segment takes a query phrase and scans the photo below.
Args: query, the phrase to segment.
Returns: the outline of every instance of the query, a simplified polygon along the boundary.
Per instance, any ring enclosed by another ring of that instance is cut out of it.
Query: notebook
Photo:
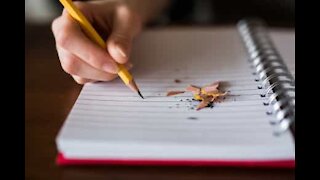
[[[144,31],[134,42],[131,59],[134,65],[132,73],[145,99],[141,99],[123,84],[120,79],[109,82],[85,84],[80,94],[56,138],[58,152],[57,165],[110,165],[114,164],[137,165],[183,165],[268,167],[295,168],[295,148],[293,132],[289,130],[294,121],[295,32],[291,30],[277,29],[267,31],[265,24],[257,20],[241,20],[236,27],[152,29]],[[183,89],[190,84],[202,86],[216,81],[221,82],[221,88],[229,93],[222,102],[214,104],[212,108],[205,108],[199,111],[192,108],[200,102],[190,100],[192,95],[185,93],[174,96],[166,96],[167,91]]]

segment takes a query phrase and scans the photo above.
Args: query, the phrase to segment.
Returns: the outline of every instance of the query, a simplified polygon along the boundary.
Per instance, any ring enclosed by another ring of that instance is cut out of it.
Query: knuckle
[[[56,42],[57,45],[64,48],[68,46],[69,42],[69,38],[68,33],[69,29],[68,25],[69,25],[65,17],[59,16],[61,17],[56,18],[52,23],[52,26],[51,26]]]
[[[81,85],[85,84],[87,82],[82,78],[77,78],[73,77],[73,78],[75,81],[77,83]]]
[[[56,36],[56,44],[61,47],[64,48],[68,48],[69,41],[69,37],[64,27],[63,26],[60,30],[60,34],[59,32]]]
[[[128,5],[124,4],[119,4],[115,10],[115,14],[120,17],[122,17],[128,19],[130,21],[140,21],[140,17],[138,13],[130,8]]]
[[[132,14],[132,11],[129,7],[129,6],[123,3],[119,3],[115,10],[115,11],[117,15],[121,15],[124,16],[129,17],[130,14]]]
[[[84,84],[90,81],[90,80],[84,78],[76,75],[71,75],[75,82],[82,85],[83,84]]]
[[[64,33],[66,32],[62,30],[58,35],[57,34],[56,41],[57,45],[65,49],[68,49],[70,43],[70,39],[67,33]]]
[[[51,25],[51,29],[53,33],[56,33],[58,30],[57,29],[59,26],[60,17],[57,17],[59,18],[55,18],[52,22]]]
[[[78,70],[77,72],[78,69],[77,66],[78,62],[77,62],[76,58],[75,58],[71,56],[66,56],[68,57],[64,57],[64,58],[61,62],[63,70],[68,73],[71,74],[77,74]]]

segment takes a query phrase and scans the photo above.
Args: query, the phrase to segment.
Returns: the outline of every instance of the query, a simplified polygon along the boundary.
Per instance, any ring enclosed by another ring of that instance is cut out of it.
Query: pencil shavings
[[[200,101],[200,102],[196,109],[198,110],[202,109],[206,107],[212,107],[213,103],[220,97],[226,96],[227,94],[227,92],[222,92],[218,89],[220,84],[220,82],[215,82],[211,84],[201,87],[202,88],[193,85],[189,85],[186,89],[185,91],[169,91],[167,94],[167,96],[172,96],[178,94],[180,94],[186,92],[190,92],[193,94],[193,98],[196,100]]]
[[[187,87],[186,90],[187,91],[191,92],[195,95],[196,94],[200,94],[200,90],[201,88],[191,85]]]
[[[184,93],[186,91],[169,91],[167,94],[167,96],[171,96]]]

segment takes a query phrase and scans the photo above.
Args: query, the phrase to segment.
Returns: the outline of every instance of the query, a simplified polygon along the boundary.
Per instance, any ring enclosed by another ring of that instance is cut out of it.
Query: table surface
[[[101,166],[79,167],[74,166],[66,167],[58,167],[55,163],[57,152],[55,140],[57,134],[80,92],[82,86],[75,83],[71,77],[62,71],[56,52],[54,40],[49,26],[32,26],[26,25],[25,34],[25,69],[26,75],[25,80],[26,82],[25,91],[25,175],[26,179],[44,179],[48,180],[53,179],[75,179],[79,180],[86,179],[154,179],[176,179],[192,180],[201,179],[247,179],[271,179],[276,180],[295,179],[295,171],[286,169],[268,169],[217,167],[168,167],[146,166]]]

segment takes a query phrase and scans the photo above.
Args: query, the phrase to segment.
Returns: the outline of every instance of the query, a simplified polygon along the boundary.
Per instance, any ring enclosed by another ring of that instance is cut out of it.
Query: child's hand
[[[142,25],[140,17],[125,4],[115,1],[97,1],[93,2],[74,2],[75,4],[86,17],[102,37],[102,38],[107,40],[107,49],[103,49],[87,37],[80,27],[80,25],[64,10],[61,16],[54,20],[52,27],[53,32],[56,42],[56,46],[61,65],[65,72],[71,75],[77,83],[82,84],[95,81],[108,81],[117,77],[118,67],[115,63],[126,64],[127,68],[131,68],[131,66],[128,62],[133,38],[139,33]]]

